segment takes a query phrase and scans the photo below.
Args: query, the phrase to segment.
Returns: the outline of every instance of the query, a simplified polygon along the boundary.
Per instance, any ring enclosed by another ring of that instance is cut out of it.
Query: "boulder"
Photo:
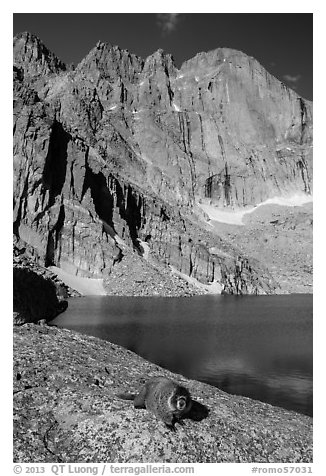
[[[68,302],[61,297],[58,299],[56,286],[50,277],[40,273],[30,267],[19,265],[14,262],[13,273],[13,309],[14,325],[21,325],[28,322],[50,321],[60,313],[66,310]]]

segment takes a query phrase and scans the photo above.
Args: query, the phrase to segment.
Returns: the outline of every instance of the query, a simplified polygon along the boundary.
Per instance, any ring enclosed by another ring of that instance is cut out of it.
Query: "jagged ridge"
[[[204,242],[197,239],[201,231],[199,202],[207,200],[222,206],[242,206],[259,202],[271,196],[292,190],[311,191],[312,163],[311,159],[312,123],[312,106],[266,72],[258,62],[235,50],[220,49],[198,55],[177,70],[170,55],[165,55],[161,49],[144,60],[124,50],[99,42],[74,71],[70,71],[32,35],[24,34],[14,39],[16,64],[15,97],[15,139],[14,164],[17,183],[15,190],[15,233],[35,249],[36,256],[46,264],[56,264],[76,273],[93,276],[109,273],[121,252],[119,240],[141,252],[137,241],[147,239],[152,251],[164,262],[204,282],[219,281],[227,292],[271,292],[276,286],[259,264],[242,266],[236,265],[238,251],[205,231]],[[223,250],[219,256],[208,251],[215,246]]]

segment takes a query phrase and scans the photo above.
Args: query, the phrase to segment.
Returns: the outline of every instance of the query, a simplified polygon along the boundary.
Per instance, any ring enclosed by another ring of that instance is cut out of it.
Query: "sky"
[[[13,30],[14,34],[24,31],[28,31],[37,35],[50,50],[66,63],[78,64],[95,45],[99,40],[128,50],[144,59],[159,48],[172,55],[177,67],[200,52],[225,47],[237,49],[257,59],[268,71],[293,89],[304,98],[312,100],[313,86],[313,14],[308,13],[135,13],[13,13]]]

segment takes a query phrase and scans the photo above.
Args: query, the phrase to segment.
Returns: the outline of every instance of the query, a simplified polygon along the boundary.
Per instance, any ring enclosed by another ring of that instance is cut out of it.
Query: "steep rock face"
[[[279,195],[292,189],[310,192],[311,182],[311,159],[310,155],[312,115],[311,104],[301,98],[271,75],[256,61],[240,52],[226,49],[220,49],[204,54],[200,54],[183,65],[180,72],[175,100],[179,107],[187,117],[189,144],[193,156],[199,156],[202,167],[195,171],[198,176],[196,187],[197,193],[225,205],[245,205],[260,202],[274,194]]]
[[[223,49],[197,55],[177,70],[171,57],[159,50],[144,61],[127,51],[99,42],[74,71],[70,71],[32,35],[22,34],[15,38],[14,119],[14,230],[16,235],[34,249],[36,259],[44,265],[55,264],[74,274],[97,277],[110,273],[114,264],[124,258],[119,240],[142,255],[139,240],[146,241],[153,252],[165,263],[203,282],[220,282],[227,293],[273,292],[277,285],[260,264],[240,255],[236,249],[202,228],[198,202],[208,200],[214,204],[226,206],[245,206],[291,190],[311,192],[311,148],[312,106],[271,76],[254,60],[239,52]]]

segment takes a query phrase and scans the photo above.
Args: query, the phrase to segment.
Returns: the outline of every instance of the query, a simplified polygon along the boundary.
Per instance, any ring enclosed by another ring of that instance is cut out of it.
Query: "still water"
[[[232,394],[243,395],[312,416],[312,295],[285,295],[281,296],[199,296],[190,298],[108,297],[86,297],[70,299],[68,309],[50,323],[104,339],[120,345],[167,369],[218,387]]]

